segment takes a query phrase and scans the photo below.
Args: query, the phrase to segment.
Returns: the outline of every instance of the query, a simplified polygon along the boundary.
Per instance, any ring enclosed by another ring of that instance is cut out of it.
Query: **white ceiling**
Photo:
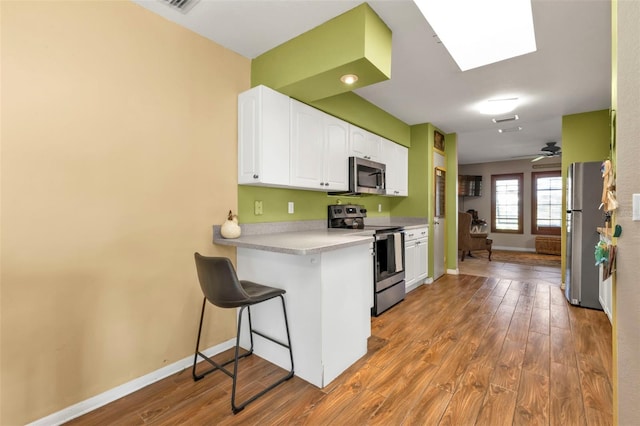
[[[367,2],[393,32],[391,80],[355,90],[357,94],[408,124],[431,123],[447,133],[456,132],[458,136],[460,165],[505,160],[539,153],[546,141],[557,141],[561,147],[561,116],[609,108],[611,96],[611,13],[609,0],[533,0],[532,6],[537,46],[536,52],[467,71],[461,72],[442,44],[438,44],[430,27],[412,0],[384,0]],[[248,58],[253,58],[302,33],[358,5],[361,1],[339,0],[201,0],[186,15],[174,10],[158,0],[135,0],[133,1]],[[474,111],[474,105],[486,99],[518,97],[522,104],[514,111],[521,119],[501,127],[523,126],[522,132],[499,134],[490,117]]]

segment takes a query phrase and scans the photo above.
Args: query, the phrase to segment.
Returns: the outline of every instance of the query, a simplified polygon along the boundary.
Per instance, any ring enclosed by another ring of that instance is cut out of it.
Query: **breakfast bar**
[[[370,311],[372,304],[371,284],[373,279],[372,249],[373,237],[371,231],[317,229],[304,231],[249,235],[234,239],[224,239],[214,234],[214,244],[237,246],[237,272],[240,279],[253,281],[286,290],[285,298],[293,351],[295,375],[320,388],[327,385],[367,352],[367,340],[371,333],[370,320]],[[275,300],[252,307],[251,313],[254,327],[281,340],[287,341],[281,312]],[[288,352],[281,347],[260,337],[254,336],[254,354],[284,368],[288,367]],[[249,347],[248,330],[243,330],[246,341],[241,342],[242,346]]]

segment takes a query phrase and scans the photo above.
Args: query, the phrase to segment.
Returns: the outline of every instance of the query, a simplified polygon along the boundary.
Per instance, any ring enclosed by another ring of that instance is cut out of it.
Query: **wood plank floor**
[[[78,425],[115,424],[140,425],[211,424],[275,425],[288,424],[326,425],[348,424],[353,425],[605,425],[612,424],[611,327],[604,312],[574,307],[566,302],[558,285],[544,280],[532,279],[523,271],[521,280],[510,266],[507,278],[466,275],[447,275],[430,285],[424,285],[409,294],[403,302],[372,321],[372,333],[367,354],[324,389],[319,389],[296,377],[274,389],[234,416],[230,408],[231,379],[218,371],[195,383],[187,369],[70,422]],[[239,397],[264,387],[280,370],[256,356],[242,360]]]

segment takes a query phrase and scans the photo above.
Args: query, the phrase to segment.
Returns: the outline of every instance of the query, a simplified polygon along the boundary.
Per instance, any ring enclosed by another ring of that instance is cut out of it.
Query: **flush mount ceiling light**
[[[516,96],[512,98],[494,99],[488,100],[479,104],[478,109],[480,113],[490,115],[500,115],[505,114],[512,111],[519,105],[519,100]]]
[[[498,118],[493,118],[492,121],[494,123],[501,123],[513,121],[520,119],[518,115],[512,115],[514,116]]]
[[[343,75],[340,79],[342,82],[348,85],[352,85],[353,84],[358,80],[358,76],[354,74],[345,74],[347,75]]]
[[[464,71],[536,51],[536,44],[530,0],[413,0],[461,70]]]
[[[523,127],[519,126],[515,127],[502,129],[498,129],[499,134],[500,133],[504,133],[517,132],[523,130]]]

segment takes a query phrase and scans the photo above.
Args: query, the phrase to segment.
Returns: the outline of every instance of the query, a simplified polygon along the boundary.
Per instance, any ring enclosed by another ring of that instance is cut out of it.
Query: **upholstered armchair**
[[[491,262],[492,246],[492,240],[487,238],[487,233],[477,234],[472,234],[471,229],[472,215],[468,213],[460,212],[458,214],[458,250],[462,250],[461,262],[465,260],[465,254],[475,250],[487,250],[489,253],[488,258]]]

